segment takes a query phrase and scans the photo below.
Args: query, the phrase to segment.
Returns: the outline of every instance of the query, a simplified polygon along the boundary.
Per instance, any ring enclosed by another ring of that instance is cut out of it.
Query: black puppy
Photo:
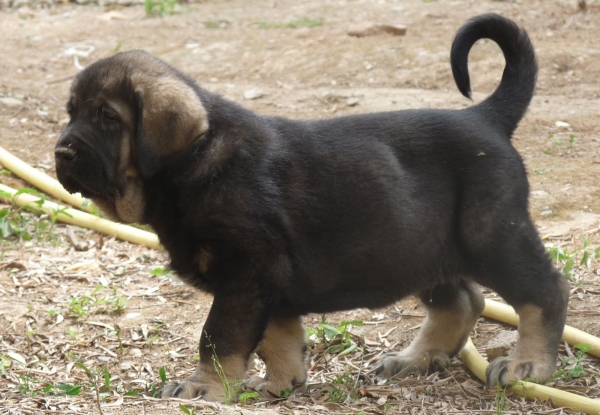
[[[255,350],[266,363],[267,375],[256,387],[279,395],[280,390],[302,386],[306,382],[305,339],[300,316],[310,312],[323,313],[360,307],[382,307],[411,294],[418,294],[427,308],[427,317],[416,339],[406,350],[383,357],[378,374],[388,377],[408,370],[428,371],[443,366],[462,348],[485,304],[476,283],[492,288],[516,309],[520,317],[519,340],[511,356],[493,360],[487,371],[489,386],[525,378],[549,379],[555,369],[555,357],[564,324],[569,290],[565,278],[552,266],[528,213],[528,183],[523,162],[509,140],[533,96],[537,70],[533,47],[525,31],[501,16],[489,14],[470,19],[459,31],[452,47],[451,62],[455,80],[463,95],[470,96],[467,56],[476,40],[489,37],[501,47],[507,63],[499,88],[482,103],[463,110],[410,110],[309,121],[260,116],[199,87],[192,79],[143,51],[123,52],[90,65],[74,80],[67,108],[72,119],[56,145],[57,177],[67,189],[91,198],[114,220],[151,224],[171,257],[171,267],[188,283],[214,294],[214,302],[200,338],[200,366],[185,382],[167,384],[163,397],[221,399],[225,393],[210,356],[217,355],[229,382],[244,380],[249,357]]]

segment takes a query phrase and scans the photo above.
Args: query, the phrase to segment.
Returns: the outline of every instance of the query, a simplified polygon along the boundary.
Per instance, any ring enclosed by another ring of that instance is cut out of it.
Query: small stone
[[[0,98],[0,103],[1,103],[7,106],[18,106],[23,104],[24,103],[20,100],[15,98],[9,97],[3,97],[5,98]]]
[[[261,91],[257,89],[251,89],[253,90],[248,90],[244,92],[244,98],[248,100],[254,100],[263,97],[265,94]]]
[[[359,101],[360,101],[359,98],[353,97],[346,99],[346,104],[351,107],[358,105]]]
[[[570,124],[566,122],[562,121],[556,121],[555,124],[556,127],[565,128],[571,127],[570,126]]]
[[[535,191],[532,191],[531,194],[532,196],[537,197],[544,197],[549,196],[548,192],[547,192],[543,190],[539,190]]]
[[[499,334],[487,344],[485,351],[490,362],[498,357],[508,356],[510,352],[513,348],[517,341],[518,337],[518,331],[504,331]]]
[[[127,371],[133,367],[132,363],[128,362],[125,362],[121,363],[120,367],[122,371]]]

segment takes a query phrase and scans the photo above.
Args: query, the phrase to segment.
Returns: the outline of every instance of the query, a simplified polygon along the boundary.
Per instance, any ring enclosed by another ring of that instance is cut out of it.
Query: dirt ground
[[[513,141],[525,159],[531,183],[530,212],[549,247],[561,247],[574,261],[568,324],[600,336],[600,262],[583,252],[593,253],[600,240],[600,4],[588,1],[587,11],[579,10],[575,0],[514,1],[320,0],[217,0],[181,4],[172,16],[147,16],[143,5],[84,5],[38,2],[0,9],[0,145],[47,174],[54,176],[53,146],[66,122],[65,104],[71,79],[77,73],[72,50],[91,51],[77,60],[82,66],[120,50],[145,49],[187,73],[205,87],[261,113],[298,118],[325,118],[341,115],[410,108],[460,108],[473,104],[458,93],[452,78],[448,56],[454,33],[467,18],[483,12],[499,12],[526,27],[537,50],[540,70],[536,96]],[[169,379],[183,378],[192,372],[199,334],[211,304],[211,298],[184,285],[163,268],[168,261],[163,253],[125,243],[78,228],[71,228],[90,249],[77,251],[67,236],[68,226],[58,224],[50,236],[29,241],[4,240],[0,248],[0,414],[98,413],[96,383],[103,413],[146,414],[207,413],[408,413],[412,414],[561,413],[548,403],[527,402],[513,395],[485,389],[457,357],[447,372],[424,377],[412,376],[383,385],[373,378],[369,364],[385,351],[403,349],[414,336],[425,310],[412,297],[384,310],[355,310],[326,316],[328,323],[337,327],[342,321],[361,320],[349,330],[358,348],[340,357],[317,341],[310,349],[309,392],[281,400],[249,399],[243,404],[222,406],[200,402],[161,401],[152,397],[152,390],[161,384],[161,367]],[[498,47],[489,42],[478,42],[469,57],[475,102],[490,94],[500,80],[504,63]],[[600,395],[600,361],[589,356],[582,359],[585,376],[564,376],[550,385],[593,398]],[[367,22],[407,25],[406,36],[383,34],[359,38],[347,36],[348,25]],[[481,352],[497,333],[513,328],[481,318],[472,337]],[[1,176],[2,183],[19,188],[27,185],[9,174]],[[52,385],[82,386],[67,396],[55,396],[60,390]],[[305,318],[307,327],[317,328],[322,316],[310,315]],[[573,356],[576,350],[561,346],[559,360]],[[259,99],[244,99],[245,91],[260,90]],[[146,396],[126,396],[126,391],[144,391]],[[563,367],[572,370],[574,358]],[[255,370],[264,370],[258,361]]]

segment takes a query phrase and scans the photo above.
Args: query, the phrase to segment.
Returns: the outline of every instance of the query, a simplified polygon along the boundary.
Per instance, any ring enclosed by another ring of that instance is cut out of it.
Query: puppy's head
[[[77,76],[71,88],[67,109],[70,116],[70,122],[56,144],[55,152],[57,177],[63,186],[71,193],[80,192],[83,196],[91,198],[113,219],[125,222],[142,222],[144,208],[143,181],[153,177],[196,141],[201,140],[208,129],[207,113],[191,80],[165,63],[145,52],[131,51],[117,54],[90,65]]]

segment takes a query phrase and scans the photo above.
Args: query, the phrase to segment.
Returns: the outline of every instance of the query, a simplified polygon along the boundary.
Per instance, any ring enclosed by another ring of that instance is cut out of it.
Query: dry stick
[[[115,235],[119,239],[148,247],[154,249],[162,249],[159,243],[158,238],[155,234],[140,229],[110,221],[75,209],[67,208],[56,203],[48,201],[39,204],[41,199],[35,196],[28,194],[18,194],[17,190],[4,185],[0,184],[0,190],[11,196],[2,198],[8,203],[13,203],[19,206],[27,206],[39,211],[42,211],[59,221],[91,229],[111,236]]]
[[[550,399],[555,406],[571,408],[571,409],[589,414],[600,414],[600,402],[593,399],[560,390],[537,384],[523,381],[518,381],[516,384],[508,389],[518,395],[531,400],[537,399],[546,400]],[[461,351],[460,356],[467,366],[478,378],[484,382],[486,381],[486,370],[489,363],[481,356],[470,339]]]
[[[5,168],[21,178],[44,192],[77,208],[85,211],[92,212],[94,207],[89,199],[85,199],[79,195],[70,194],[58,181],[39,171],[4,149],[0,146],[0,163]]]

